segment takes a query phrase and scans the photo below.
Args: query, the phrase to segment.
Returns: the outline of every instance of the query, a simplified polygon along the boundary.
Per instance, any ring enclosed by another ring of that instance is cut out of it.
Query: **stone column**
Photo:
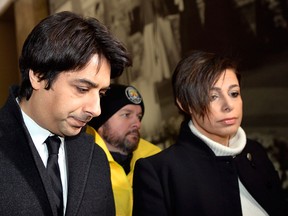
[[[26,38],[35,25],[49,14],[49,7],[48,0],[17,0],[14,4],[15,23],[16,37],[17,52],[19,57],[21,52],[23,44]]]

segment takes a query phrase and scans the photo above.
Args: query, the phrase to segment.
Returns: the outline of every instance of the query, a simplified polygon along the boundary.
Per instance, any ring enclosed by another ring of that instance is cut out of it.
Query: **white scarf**
[[[221,144],[210,139],[199,132],[194,125],[192,121],[193,120],[190,120],[188,125],[193,133],[209,146],[216,156],[234,156],[242,152],[246,144],[246,135],[244,131],[241,127],[239,127],[236,133],[229,141],[229,146],[225,146]]]
[[[214,152],[216,156],[235,156],[240,153],[241,153],[244,148],[246,144],[246,135],[244,131],[241,127],[239,127],[235,135],[229,141],[229,146],[225,146],[210,139],[205,136],[198,131],[195,127],[191,119],[188,124],[192,132],[210,147],[210,149]],[[247,190],[242,183],[238,177],[239,188],[242,212],[243,216],[267,216],[268,214],[251,195]]]

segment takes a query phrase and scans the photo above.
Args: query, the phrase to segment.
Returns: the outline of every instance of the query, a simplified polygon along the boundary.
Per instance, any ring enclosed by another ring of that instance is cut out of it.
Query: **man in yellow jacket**
[[[86,132],[93,135],[95,137],[95,141],[105,152],[109,161],[111,173],[111,179],[114,196],[116,207],[116,216],[131,216],[133,203],[132,190],[133,174],[135,163],[139,158],[141,158],[153,155],[161,151],[161,149],[153,144],[141,138],[140,137],[140,133],[141,121],[144,114],[144,105],[142,97],[136,88],[132,86],[121,85],[117,84],[111,84],[110,88],[100,100],[101,110],[101,116],[92,119],[87,127]]]

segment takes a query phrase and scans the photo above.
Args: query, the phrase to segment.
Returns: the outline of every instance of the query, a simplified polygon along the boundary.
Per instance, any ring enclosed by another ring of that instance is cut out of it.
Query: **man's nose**
[[[93,95],[93,97],[90,97],[87,102],[85,108],[85,112],[90,113],[91,113],[92,116],[95,117],[99,116],[101,113],[100,101],[100,97],[99,94],[95,94],[97,95]]]
[[[133,127],[137,128],[139,130],[141,126],[141,121],[138,116],[135,116],[133,119]]]

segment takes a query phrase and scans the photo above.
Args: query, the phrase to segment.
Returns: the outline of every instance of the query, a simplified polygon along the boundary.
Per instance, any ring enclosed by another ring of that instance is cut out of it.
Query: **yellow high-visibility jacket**
[[[112,187],[113,191],[116,208],[116,216],[132,216],[133,196],[133,192],[132,187],[134,167],[137,160],[141,158],[147,157],[155,154],[161,151],[159,147],[143,139],[140,140],[138,147],[133,153],[130,165],[130,171],[127,176],[121,165],[120,165],[114,160],[107,147],[104,141],[94,128],[87,126],[86,132],[94,136],[95,138],[95,143],[99,145],[103,149],[107,156],[110,166]]]

